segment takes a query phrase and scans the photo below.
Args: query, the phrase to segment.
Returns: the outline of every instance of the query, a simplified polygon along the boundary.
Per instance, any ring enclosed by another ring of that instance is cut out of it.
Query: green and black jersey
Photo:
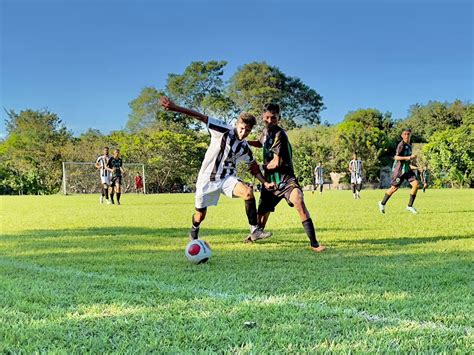
[[[123,166],[123,163],[121,158],[117,158],[111,157],[108,162],[108,164],[107,166],[112,169],[113,169],[112,178],[119,177],[123,176],[122,175],[121,167]]]
[[[293,167],[292,156],[292,148],[285,130],[278,126],[276,126],[269,130],[265,127],[259,139],[259,140],[263,147],[263,159],[264,165],[268,164],[277,154],[280,158],[280,164],[276,169],[269,171],[265,170],[265,179],[270,182],[274,182],[279,185],[281,181],[285,181],[289,178],[295,176]]]
[[[410,164],[411,164],[410,160],[395,160],[393,164],[392,171],[392,177],[397,178],[410,171],[411,171]],[[395,156],[407,157],[412,155],[412,149],[411,145],[401,141],[397,146]]]

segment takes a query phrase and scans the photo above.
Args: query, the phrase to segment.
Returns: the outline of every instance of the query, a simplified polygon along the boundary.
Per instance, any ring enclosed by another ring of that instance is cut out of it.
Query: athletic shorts
[[[262,189],[258,207],[258,214],[262,215],[268,212],[274,212],[276,207],[280,201],[284,198],[290,207],[294,207],[290,200],[290,195],[294,189],[301,189],[296,177],[286,177],[278,186],[277,190],[266,190],[263,186]]]
[[[391,185],[397,187],[398,187],[402,184],[404,180],[407,180],[409,182],[416,180],[416,176],[414,172],[411,170],[410,170],[400,175],[402,176],[396,177],[397,176],[392,177]]]
[[[314,185],[323,185],[324,184],[324,180],[315,180],[314,183]]]
[[[204,178],[198,180],[196,184],[195,203],[196,209],[201,209],[217,205],[221,194],[223,194],[230,198],[234,197],[233,192],[235,187],[240,181],[237,177],[233,176],[229,176],[224,179],[215,181],[210,181]]]
[[[101,176],[101,184],[105,184],[109,185],[111,184],[110,175],[106,176]]]
[[[359,175],[357,175],[351,174],[351,184],[361,184],[362,182],[362,177]]]
[[[114,176],[116,177],[112,177],[111,182],[111,186],[114,186],[118,184],[118,185],[122,185],[122,176]]]

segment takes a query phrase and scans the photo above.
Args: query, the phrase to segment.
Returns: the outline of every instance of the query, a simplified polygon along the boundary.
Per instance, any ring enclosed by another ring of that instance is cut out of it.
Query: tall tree
[[[322,98],[316,91],[305,84],[298,78],[287,76],[277,67],[271,66],[264,62],[253,62],[240,67],[230,80],[228,90],[229,96],[236,104],[241,109],[260,115],[264,104],[271,102],[279,103],[281,107],[281,114],[283,121],[283,125],[289,128],[300,126],[304,124],[320,124],[320,113],[324,108]]]

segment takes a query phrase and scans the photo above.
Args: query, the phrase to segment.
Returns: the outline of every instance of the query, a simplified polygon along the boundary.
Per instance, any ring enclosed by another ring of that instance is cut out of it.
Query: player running
[[[319,161],[318,165],[315,167],[314,172],[314,180],[313,189],[312,193],[314,194],[314,190],[316,190],[319,186],[320,194],[322,194],[324,182],[324,169],[322,166],[322,161]]]
[[[178,106],[165,96],[160,99],[162,107],[168,110],[185,114],[205,123],[211,136],[211,140],[200,169],[196,185],[195,202],[195,212],[192,217],[192,225],[189,238],[198,239],[200,226],[206,216],[208,206],[217,205],[221,193],[231,198],[239,197],[245,199],[245,207],[250,229],[248,237],[252,240],[266,238],[272,234],[258,227],[256,202],[252,189],[236,177],[237,163],[246,162],[252,175],[258,179],[266,189],[271,190],[277,186],[273,183],[267,182],[262,175],[245,138],[248,136],[256,122],[255,117],[247,113],[241,113],[234,127],[193,110]]]
[[[101,191],[101,195],[99,201],[102,205],[104,196],[108,204],[110,204],[109,197],[109,189],[111,182],[111,174],[107,169],[107,165],[110,158],[109,151],[109,147],[103,147],[103,154],[96,159],[95,167],[100,170],[101,187],[102,185]]]
[[[279,202],[284,198],[290,207],[295,207],[298,213],[305,231],[310,241],[311,249],[317,252],[322,252],[326,248],[318,243],[314,226],[308,210],[304,202],[304,198],[302,190],[295,176],[292,160],[292,148],[285,130],[278,126],[278,122],[280,115],[280,109],[279,105],[270,103],[265,106],[262,116],[265,127],[258,141],[249,141],[249,144],[256,147],[263,148],[263,157],[265,177],[267,181],[274,182],[277,186],[276,190],[270,190],[265,187],[262,188],[258,209],[258,214],[259,226],[264,228],[268,220],[270,213],[274,211]]]
[[[416,209],[413,206],[414,201],[418,190],[418,182],[415,173],[412,169],[411,161],[417,158],[412,153],[412,146],[410,145],[411,131],[410,129],[404,129],[401,135],[402,141],[397,145],[392,172],[392,176],[391,187],[386,192],[383,200],[379,202],[379,209],[381,213],[385,213],[385,205],[390,198],[400,187],[404,180],[407,180],[410,184],[412,188],[410,194],[409,202],[406,210],[414,214],[418,213]]]
[[[360,199],[360,192],[362,185],[362,161],[357,157],[357,153],[354,153],[352,159],[349,163],[349,169],[351,177],[351,183],[353,194],[354,199]]]
[[[123,166],[123,162],[120,156],[120,150],[115,148],[113,157],[110,158],[108,162],[107,169],[112,173],[111,186],[111,190],[110,194],[111,204],[114,204],[114,193],[116,193],[117,199],[117,205],[121,205],[120,201],[122,190],[122,178],[125,173]]]

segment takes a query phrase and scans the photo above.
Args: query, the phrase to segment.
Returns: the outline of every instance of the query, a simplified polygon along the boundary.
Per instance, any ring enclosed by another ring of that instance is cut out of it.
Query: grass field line
[[[448,326],[441,323],[429,321],[422,321],[377,315],[369,313],[365,311],[352,308],[346,308],[326,305],[324,302],[312,303],[305,302],[292,295],[260,296],[222,292],[199,288],[194,287],[173,285],[145,277],[140,277],[140,279],[135,279],[128,277],[120,277],[109,274],[97,272],[86,272],[74,269],[66,268],[58,268],[16,261],[9,259],[2,258],[0,261],[0,266],[12,266],[17,269],[40,273],[47,273],[54,274],[65,277],[87,278],[91,279],[125,284],[134,286],[149,287],[153,287],[163,293],[175,294],[178,293],[191,293],[197,296],[206,296],[222,300],[228,300],[238,302],[268,304],[275,304],[290,305],[302,308],[309,308],[313,307],[325,312],[337,314],[343,314],[347,316],[360,318],[368,322],[374,323],[391,324],[404,327],[408,329],[413,328],[462,333],[465,335],[472,335],[473,327],[453,326]]]

